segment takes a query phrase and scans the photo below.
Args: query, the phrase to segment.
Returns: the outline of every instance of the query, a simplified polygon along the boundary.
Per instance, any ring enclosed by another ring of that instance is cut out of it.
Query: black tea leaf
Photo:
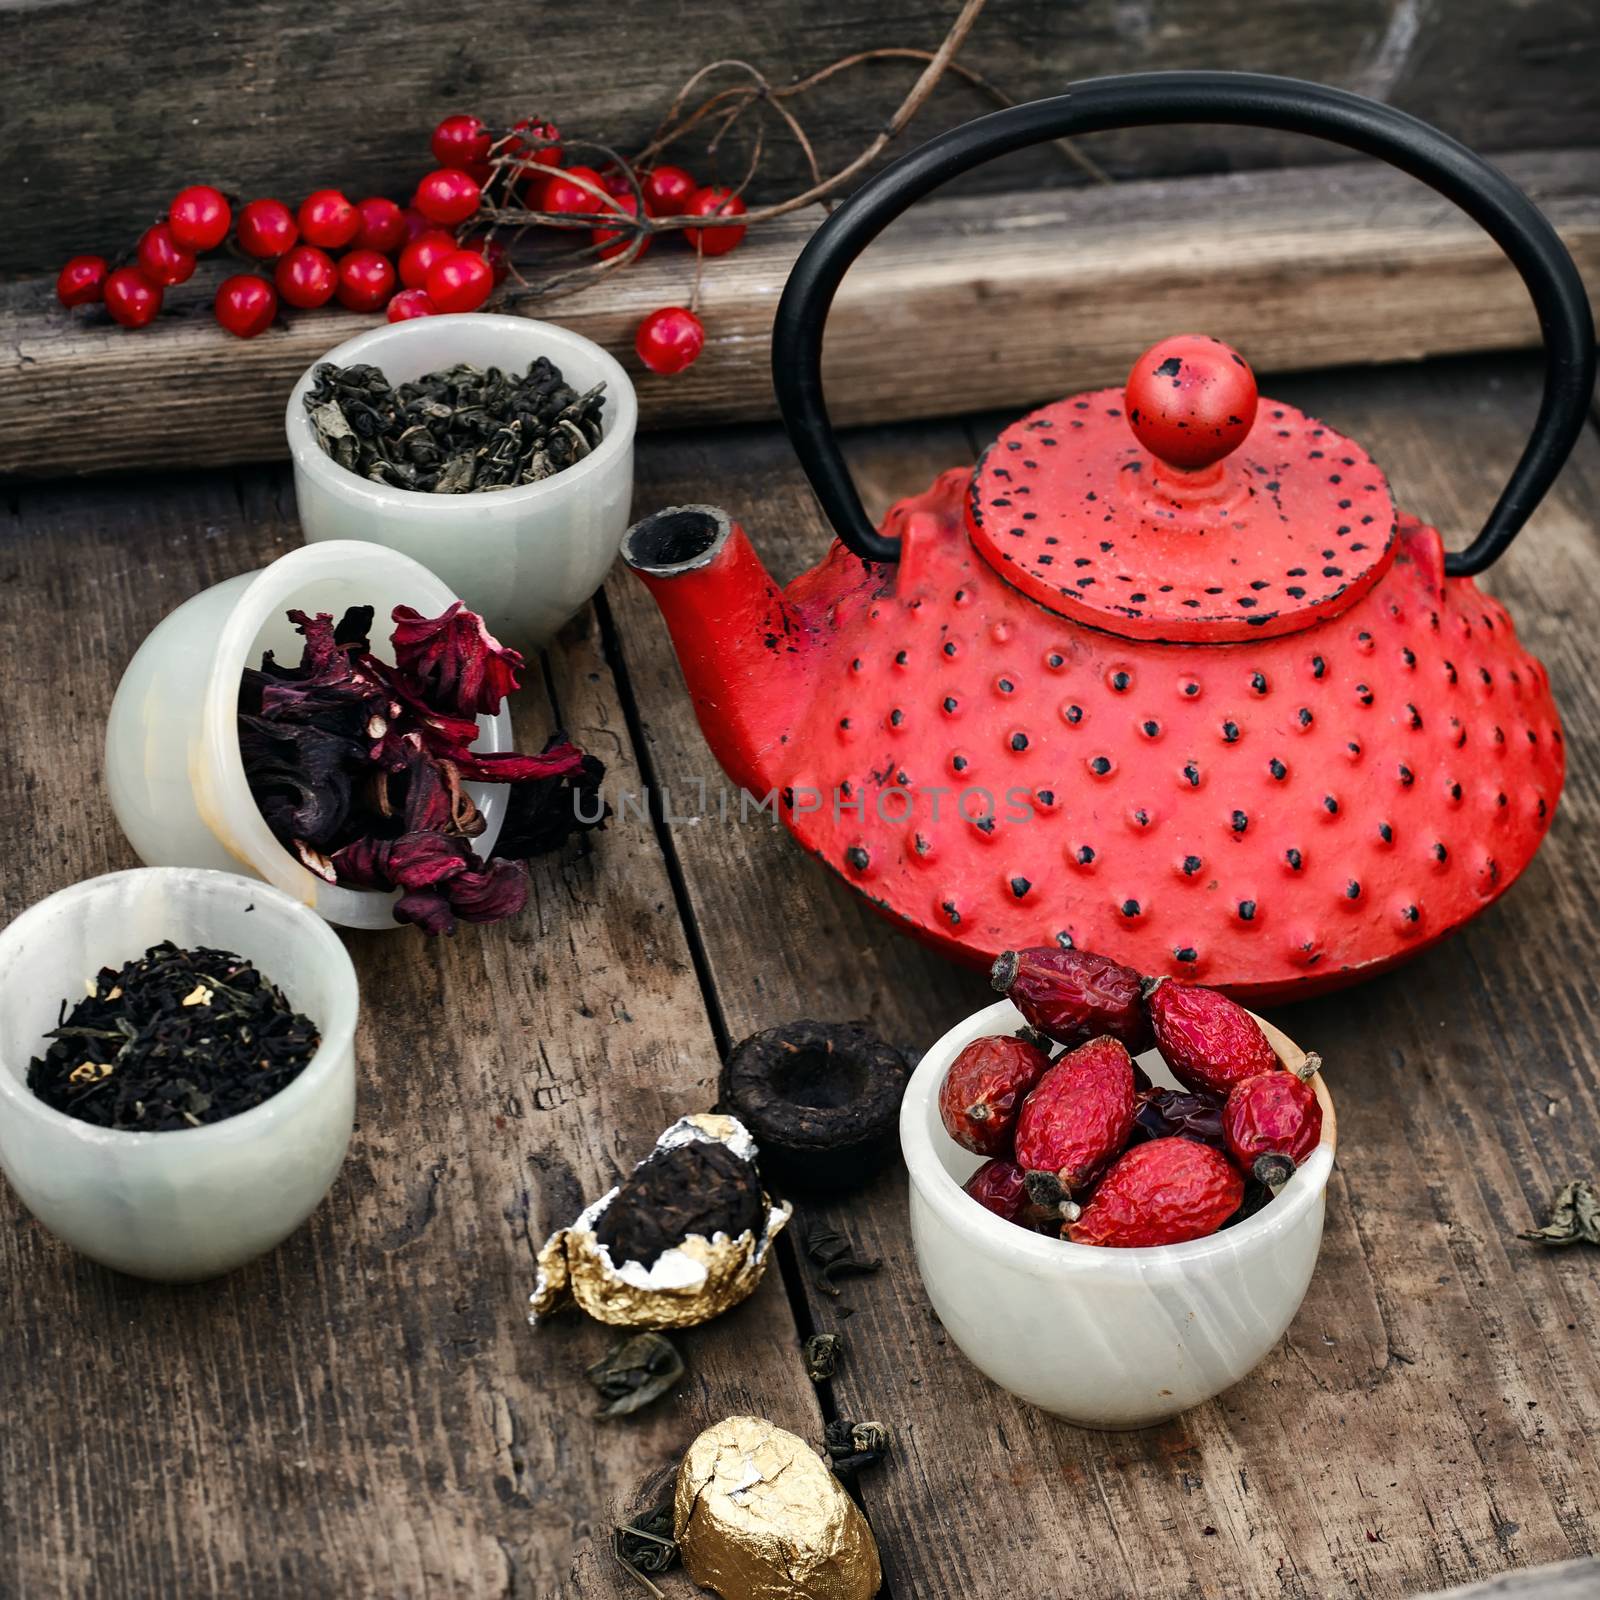
[[[63,1114],[100,1126],[142,1132],[179,1130],[219,1122],[261,1104],[291,1083],[316,1054],[320,1034],[251,963],[236,954],[205,948],[186,950],[164,941],[117,970],[106,968],[88,982],[89,993],[68,1011],[65,999],[46,1054],[30,1062],[27,1083],[34,1095]]]

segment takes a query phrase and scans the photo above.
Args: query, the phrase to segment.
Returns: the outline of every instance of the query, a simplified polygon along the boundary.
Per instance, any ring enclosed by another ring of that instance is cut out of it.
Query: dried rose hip
[[[1025,1171],[1030,1196],[1035,1204],[1069,1214],[1061,1205],[1085,1188],[1125,1145],[1133,1126],[1135,1108],[1133,1068],[1126,1048],[1116,1039],[1103,1036],[1079,1047],[1053,1063],[1024,1103],[1016,1123],[1016,1161]]]
[[[1029,1202],[1023,1171],[1012,1162],[997,1158],[988,1161],[974,1172],[963,1186],[965,1192],[994,1214],[1009,1222],[1024,1226],[1028,1225]]]
[[[1219,992],[1158,977],[1147,987],[1145,1005],[1157,1046],[1176,1078],[1190,1089],[1226,1095],[1235,1083],[1255,1074],[1279,1069],[1281,1063],[1263,1031],[1249,1012]]]
[[[1151,1045],[1150,1031],[1141,1002],[1141,976],[1107,957],[1084,951],[1041,946],[1001,953],[990,972],[994,989],[1012,1000],[1030,1024],[1060,1043],[1073,1046],[1102,1035],[1110,1035],[1136,1054]]]
[[[1223,1153],[1187,1138],[1171,1137],[1137,1145],[1121,1156],[1101,1180],[1091,1199],[1064,1233],[1074,1243],[1124,1248],[1177,1243],[1214,1234],[1239,1208],[1245,1196],[1245,1181]]]
[[[1275,1185],[1285,1182],[1318,1145],[1322,1123],[1322,1110],[1311,1085],[1291,1071],[1271,1071],[1238,1082],[1228,1096],[1222,1119],[1227,1149],[1239,1166],[1264,1184]]]
[[[1154,1088],[1137,1095],[1133,1143],[1169,1137],[1187,1137],[1220,1149],[1225,1148],[1223,1121],[1224,1100],[1219,1096],[1203,1092],[1196,1093],[1162,1088]]]
[[[946,1131],[962,1147],[979,1154],[992,1156],[1008,1152],[1021,1104],[1050,1067],[1050,1057],[1034,1044],[1014,1035],[995,1035],[974,1040],[957,1055],[947,1072],[939,1091],[939,1111]]]

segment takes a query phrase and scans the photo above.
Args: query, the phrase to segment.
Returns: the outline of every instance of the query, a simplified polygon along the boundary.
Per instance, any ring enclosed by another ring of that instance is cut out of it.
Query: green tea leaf
[[[685,1374],[685,1365],[680,1353],[668,1338],[657,1332],[644,1332],[624,1340],[599,1361],[586,1369],[586,1376],[608,1403],[596,1415],[602,1419],[612,1419],[637,1412],[667,1393]]]
[[[1591,1182],[1576,1179],[1560,1190],[1553,1201],[1548,1221],[1543,1228],[1519,1233],[1518,1238],[1555,1247],[1581,1243],[1600,1245],[1600,1198]]]

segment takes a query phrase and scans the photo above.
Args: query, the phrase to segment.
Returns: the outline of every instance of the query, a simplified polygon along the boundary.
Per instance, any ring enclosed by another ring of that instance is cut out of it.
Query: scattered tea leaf
[[[825,1447],[833,1473],[842,1479],[851,1479],[863,1469],[877,1464],[883,1460],[890,1448],[890,1433],[882,1422],[837,1419],[826,1424],[824,1436]]]
[[[841,1276],[873,1274],[880,1270],[883,1263],[879,1257],[868,1261],[856,1258],[852,1243],[841,1233],[825,1224],[812,1224],[807,1228],[805,1245],[808,1256],[819,1268],[819,1285],[825,1293],[836,1298],[842,1293],[834,1279]]]
[[[1543,1228],[1519,1233],[1518,1238],[1555,1247],[1581,1243],[1600,1245],[1600,1196],[1590,1181],[1576,1180],[1561,1188],[1553,1200],[1548,1221]]]
[[[657,1332],[643,1332],[622,1341],[600,1360],[585,1370],[587,1379],[609,1403],[596,1414],[599,1419],[612,1419],[637,1412],[669,1392],[684,1375],[686,1363],[670,1339]]]
[[[805,1340],[803,1348],[805,1365],[808,1378],[815,1383],[825,1382],[835,1376],[843,1349],[842,1335],[831,1332],[821,1332],[813,1334]]]
[[[617,1561],[653,1595],[660,1597],[663,1593],[645,1574],[658,1574],[669,1570],[678,1560],[678,1547],[674,1538],[674,1502],[670,1497],[632,1521],[618,1524],[613,1529],[612,1550]]]

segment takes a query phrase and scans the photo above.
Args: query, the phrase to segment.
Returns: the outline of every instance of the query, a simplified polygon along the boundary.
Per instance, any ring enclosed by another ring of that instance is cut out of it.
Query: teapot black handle
[[[1502,553],[1549,489],[1583,429],[1597,368],[1594,326],[1582,279],[1550,222],[1504,174],[1455,140],[1408,114],[1350,92],[1287,77],[1199,70],[1114,76],[1073,84],[1061,95],[1005,109],[951,130],[899,159],[847,200],[824,222],[796,260],[777,309],[771,348],[778,404],[794,449],[824,511],[847,547],[866,560],[895,561],[899,542],[876,532],[865,512],[829,423],[820,380],[824,323],[837,288],[855,258],[892,220],[940,185],[989,159],[1043,141],[1103,130],[1190,122],[1265,127],[1314,135],[1382,159],[1426,183],[1460,207],[1494,238],[1526,283],[1537,312],[1547,356],[1544,389],[1532,436],[1481,532],[1466,550],[1447,555],[1446,570],[1454,576],[1480,573]]]

